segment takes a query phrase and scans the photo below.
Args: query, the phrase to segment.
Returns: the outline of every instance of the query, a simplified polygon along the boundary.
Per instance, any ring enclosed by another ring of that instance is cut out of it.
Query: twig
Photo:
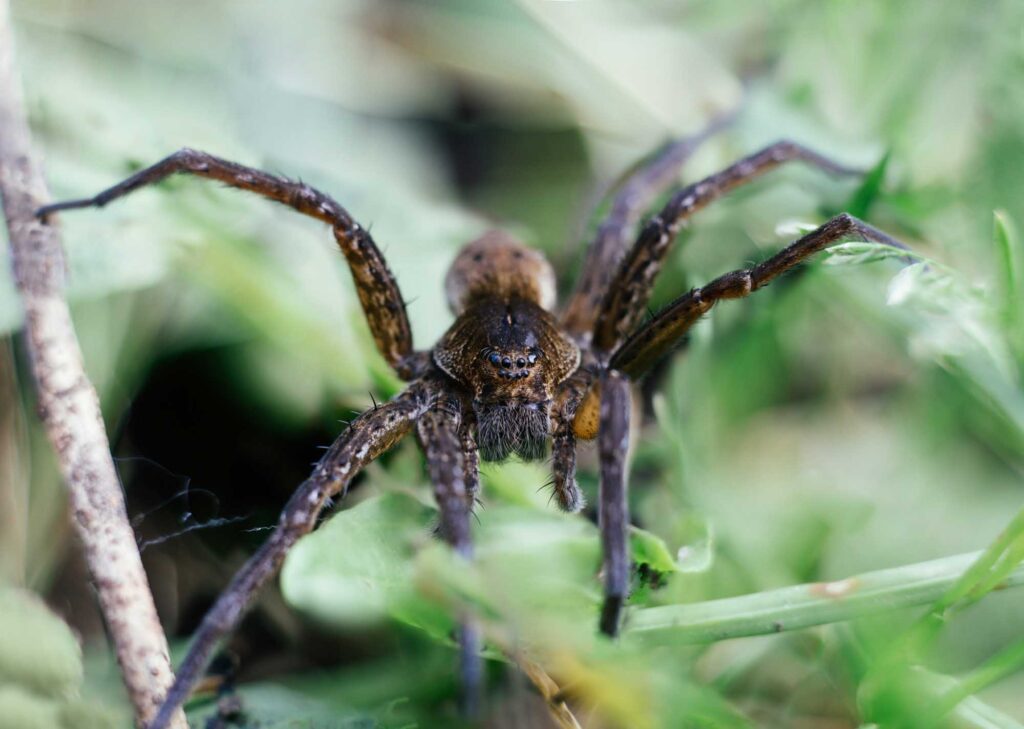
[[[0,0],[0,194],[9,234],[15,279],[24,304],[26,341],[38,394],[40,416],[53,446],[68,490],[74,525],[81,542],[138,723],[149,723],[173,680],[167,646],[132,531],[101,416],[97,393],[85,374],[82,356],[64,296],[65,262],[57,228],[36,221],[33,211],[49,199],[40,166],[31,153],[29,131],[14,64],[8,0]],[[171,725],[177,729],[188,727],[180,709]]]
[[[545,700],[550,716],[560,729],[581,729],[581,726],[574,715],[557,683],[551,677],[540,665],[524,657],[512,656],[517,662],[521,669]]]

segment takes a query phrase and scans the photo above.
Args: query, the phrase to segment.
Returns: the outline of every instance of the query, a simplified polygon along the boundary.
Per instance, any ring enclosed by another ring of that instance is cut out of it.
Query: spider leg
[[[461,428],[462,404],[455,398],[441,392],[432,408],[421,417],[417,424],[417,434],[426,458],[427,465],[440,513],[440,533],[460,556],[468,560],[472,558],[472,546],[470,530],[470,518],[472,502],[466,486],[479,480],[475,467],[469,468],[465,456],[466,431]],[[482,662],[480,656],[482,641],[479,629],[470,615],[463,615],[457,631],[463,712],[469,716],[477,714],[482,686]],[[473,449],[475,459],[475,443]]]
[[[577,440],[573,428],[576,411],[587,392],[594,378],[592,373],[587,369],[580,369],[561,386],[553,415],[552,440],[552,466],[554,481],[554,494],[560,508],[569,513],[580,512],[585,506],[585,499],[576,482],[576,448]]]
[[[613,369],[604,372],[601,379],[600,424],[598,439],[600,466],[599,523],[604,557],[603,564],[605,598],[600,621],[600,630],[611,637],[617,635],[621,622],[621,613],[628,593],[630,565],[628,533],[629,519],[626,460],[629,443],[631,400],[629,378]]]
[[[735,116],[731,113],[715,118],[697,134],[679,139],[665,146],[625,178],[613,200],[608,214],[598,227],[595,238],[588,248],[582,270],[561,317],[563,330],[577,338],[588,334],[593,328],[598,309],[610,283],[610,274],[626,253],[633,228],[644,211],[667,189],[677,180],[680,170],[699,145],[729,124]]]
[[[204,617],[186,656],[179,667],[176,678],[149,729],[164,729],[175,710],[187,699],[196,683],[200,680],[220,640],[234,630],[264,584],[275,575],[288,551],[300,537],[313,530],[324,505],[334,496],[344,492],[348,484],[359,470],[398,442],[412,428],[413,422],[429,407],[429,391],[423,380],[413,383],[393,400],[361,415],[339,436],[317,464],[309,478],[301,484],[285,506],[276,528],[268,539],[234,576],[231,582]]]
[[[678,298],[656,314],[654,318],[635,331],[614,353],[609,366],[622,371],[632,378],[638,378],[662,357],[672,350],[699,318],[717,302],[724,299],[742,298],[761,288],[808,257],[844,238],[855,237],[901,248],[905,246],[882,232],[844,212],[837,216],[754,267],[726,273],[702,287],[696,288]]]
[[[475,508],[479,496],[480,488],[479,465],[479,451],[468,418],[464,418],[459,431],[464,472],[466,502],[471,513]]]
[[[586,501],[576,481],[576,438],[572,430],[572,418],[559,418],[552,434],[552,463],[554,495],[560,508],[565,512],[574,513],[581,512],[586,505]]]
[[[691,215],[728,192],[761,176],[785,163],[799,160],[832,174],[849,175],[858,173],[793,142],[781,141],[740,160],[721,171],[676,192],[660,212],[649,220],[641,230],[632,248],[619,265],[596,314],[593,338],[594,348],[601,352],[611,352],[635,328],[644,314],[654,280],[678,231]]]
[[[343,207],[327,195],[307,185],[228,161],[203,152],[185,148],[92,197],[56,203],[40,208],[35,215],[45,218],[55,212],[88,207],[102,207],[114,200],[177,173],[189,174],[222,182],[229,186],[253,192],[286,205],[301,213],[331,225],[337,242],[348,262],[362,306],[378,349],[399,375],[408,380],[419,374],[414,356],[411,331],[400,290],[383,257],[369,233],[356,222]]]

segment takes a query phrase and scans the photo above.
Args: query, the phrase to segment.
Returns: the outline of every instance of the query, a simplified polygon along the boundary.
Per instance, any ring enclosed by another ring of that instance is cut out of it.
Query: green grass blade
[[[628,636],[633,639],[658,643],[704,643],[739,637],[768,634],[845,621],[874,614],[933,603],[947,593],[983,553],[973,552],[895,568],[872,572],[834,582],[804,584],[742,596],[698,603],[647,608],[633,613],[628,625]],[[1024,567],[1018,566],[1005,576],[1003,584],[1006,588],[1024,584]]]
[[[966,599],[968,604],[979,599],[1000,584],[1005,577],[1016,569],[1024,555],[1024,509],[1022,509],[998,537],[963,574],[950,589],[934,606],[933,613],[941,615],[949,608]]]
[[[887,151],[876,165],[868,171],[859,187],[854,192],[847,205],[847,210],[851,215],[866,220],[873,204],[880,195],[891,153]]]
[[[1012,220],[1006,211],[996,210],[993,215],[994,223],[993,236],[997,254],[1001,284],[1003,322],[1018,360],[1024,359],[1024,295],[1024,252]]]
[[[974,694],[1008,676],[1024,667],[1024,639],[1012,644],[960,679],[955,687],[939,698],[928,713],[927,721],[936,724],[945,716]]]

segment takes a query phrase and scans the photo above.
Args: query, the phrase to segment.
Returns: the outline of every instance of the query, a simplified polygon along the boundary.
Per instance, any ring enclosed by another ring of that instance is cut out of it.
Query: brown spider
[[[288,502],[272,535],[239,571],[205,617],[151,729],[162,729],[201,677],[218,642],[235,628],[260,589],[277,571],[290,547],[313,528],[329,499],[343,493],[356,473],[414,429],[424,453],[439,509],[441,535],[460,555],[471,558],[469,521],[479,487],[478,458],[499,461],[514,453],[525,459],[540,459],[552,441],[555,498],[562,509],[577,513],[584,503],[575,479],[576,439],[597,439],[600,459],[599,521],[602,540],[605,599],[599,622],[602,633],[616,635],[629,585],[628,516],[625,461],[629,437],[631,385],[677,345],[694,323],[719,300],[745,297],[828,245],[848,236],[899,246],[892,238],[846,214],[839,215],[752,268],[733,271],[686,293],[642,324],[652,286],[676,234],[691,215],[728,191],[790,161],[800,160],[833,174],[856,173],[795,143],[778,142],[674,193],[660,212],[646,221],[632,245],[629,236],[643,210],[669,187],[696,146],[723,125],[719,120],[697,135],[668,145],[624,181],[588,252],[579,280],[560,314],[556,313],[555,275],[543,255],[502,232],[491,231],[461,250],[445,278],[448,301],[457,319],[431,351],[415,351],[402,293],[372,238],[337,202],[312,187],[185,148],[92,198],[57,203],[38,210],[39,217],[74,208],[97,207],[176,173],[194,174],[262,195],[329,224],[348,264],[377,348],[409,386],[392,400],[359,415],[337,439]],[[471,696],[480,679],[480,637],[467,619],[460,630],[463,687]]]

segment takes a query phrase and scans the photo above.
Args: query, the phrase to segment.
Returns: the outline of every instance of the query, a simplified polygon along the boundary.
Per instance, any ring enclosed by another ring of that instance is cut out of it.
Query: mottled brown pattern
[[[579,348],[560,332],[552,315],[527,299],[515,298],[486,298],[475,303],[458,317],[436,346],[433,353],[434,362],[455,380],[467,387],[477,400],[488,402],[498,399],[550,400],[556,387],[577,369],[580,358]]]
[[[460,439],[463,456],[466,497],[470,511],[475,509],[479,497],[480,485],[479,462],[479,450],[474,436],[475,424],[470,413],[465,413],[460,430]]]
[[[472,550],[469,531],[469,517],[471,508],[466,481],[466,467],[462,440],[460,433],[463,408],[458,398],[450,394],[440,394],[431,407],[422,415],[417,424],[417,435],[427,462],[427,466],[434,489],[434,495],[441,512],[440,533],[443,538],[465,557],[470,557]]]
[[[290,545],[313,527],[328,498],[342,492],[355,472],[415,427],[440,511],[440,534],[467,560],[472,554],[470,518],[479,490],[478,460],[501,460],[514,453],[525,459],[541,459],[551,441],[554,495],[560,508],[571,512],[583,509],[584,499],[575,478],[577,440],[598,438],[601,478],[598,511],[604,555],[605,599],[599,626],[608,636],[618,633],[629,586],[629,515],[626,484],[630,418],[630,387],[719,299],[744,297],[831,242],[850,235],[896,244],[885,235],[843,214],[757,266],[729,273],[680,297],[646,325],[636,326],[675,232],[691,214],[724,193],[785,162],[800,159],[836,174],[849,170],[790,142],[778,143],[674,194],[659,215],[649,220],[628,252],[624,240],[643,208],[666,187],[696,144],[722,124],[717,122],[699,136],[672,144],[628,178],[614,202],[560,323],[554,315],[554,274],[544,257],[502,232],[492,231],[466,246],[454,261],[444,283],[455,321],[430,352],[414,352],[400,292],[372,238],[337,203],[309,187],[186,149],[94,198],[48,207],[40,213],[104,203],[174,172],[190,172],[262,194],[330,224],[348,261],[373,335],[386,359],[413,384],[395,400],[361,415],[338,440],[286,507],[276,532],[243,568],[207,616],[161,711],[164,719],[185,698],[203,670],[217,641],[234,627],[262,584],[275,573]],[[481,686],[480,633],[472,614],[459,615],[460,665],[468,706]],[[163,729],[163,719],[149,729]]]

